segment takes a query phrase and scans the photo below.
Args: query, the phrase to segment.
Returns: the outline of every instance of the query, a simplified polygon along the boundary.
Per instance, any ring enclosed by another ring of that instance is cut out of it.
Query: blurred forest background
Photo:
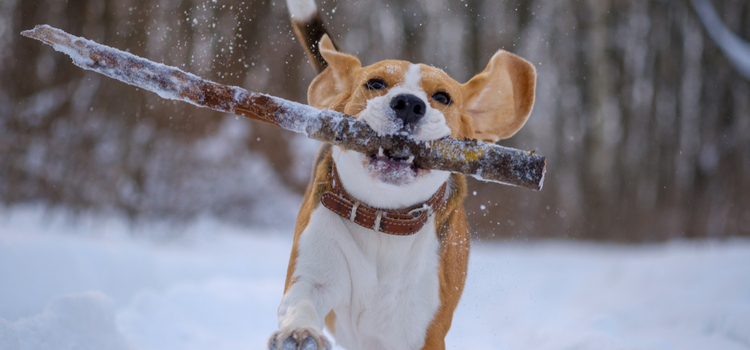
[[[471,180],[467,207],[475,235],[481,239],[577,238],[626,242],[658,241],[677,237],[750,236],[750,81],[740,75],[706,32],[689,1],[645,0],[437,0],[333,1],[319,1],[330,32],[337,36],[343,50],[357,55],[366,65],[389,57],[435,65],[462,83],[483,69],[493,52],[502,48],[528,59],[538,68],[537,104],[525,129],[502,145],[534,150],[548,157],[548,177],[541,193]],[[18,33],[41,23],[221,82],[302,102],[314,73],[292,32],[284,0],[0,0],[0,199],[3,206],[36,203],[78,211],[125,213],[135,221],[166,218],[179,223],[205,213],[245,225],[292,226],[308,178],[311,159],[318,146],[315,142],[271,126],[170,101],[72,65],[69,58]],[[711,0],[721,19],[739,37],[750,40],[750,0]]]

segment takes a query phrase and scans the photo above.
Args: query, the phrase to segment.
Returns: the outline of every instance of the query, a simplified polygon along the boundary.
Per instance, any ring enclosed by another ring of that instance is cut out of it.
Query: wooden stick
[[[426,142],[416,142],[407,136],[379,135],[366,124],[348,115],[328,110],[321,110],[302,104],[263,94],[254,93],[238,87],[218,84],[172,67],[167,66],[69,34],[47,25],[42,25],[21,33],[26,37],[37,39],[70,56],[77,66],[156,93],[163,98],[187,102],[197,106],[240,115],[282,127],[288,130],[304,134],[311,138],[365,154],[374,155],[381,149],[389,151],[392,156],[401,157],[414,156],[415,165],[422,168],[441,170],[469,175],[481,180],[513,185],[538,190],[542,188],[546,165],[545,157],[529,152],[478,141],[447,138]]]

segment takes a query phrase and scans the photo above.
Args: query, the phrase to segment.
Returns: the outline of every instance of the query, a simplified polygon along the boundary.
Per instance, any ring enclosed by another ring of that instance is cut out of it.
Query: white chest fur
[[[281,330],[306,327],[322,328],[325,316],[332,310],[336,315],[335,328],[336,343],[350,350],[420,349],[424,344],[426,333],[440,305],[439,288],[439,244],[433,218],[414,236],[392,236],[359,226],[320,205],[312,212],[308,225],[301,234],[297,245],[298,253],[292,278],[294,282],[286,292],[279,310],[279,326]],[[343,185],[349,193],[368,205],[385,208],[399,208],[408,207],[430,198],[447,179],[449,173],[434,171],[419,177],[410,186],[395,186],[377,182],[365,169],[363,155],[333,147],[333,156]]]
[[[403,237],[377,233],[347,221],[344,222],[360,250],[358,265],[363,268],[350,270],[352,287],[350,304],[337,306],[334,310],[338,317],[336,324],[337,340],[349,349],[418,349],[422,347],[426,332],[440,304],[438,270],[439,248],[433,222],[429,223],[416,235]]]
[[[313,213],[309,225],[300,237],[299,255],[294,276],[311,282],[315,287],[310,297],[316,297],[323,301],[317,307],[319,316],[331,309],[336,313],[335,332],[337,343],[348,349],[376,350],[397,349],[419,349],[423,346],[426,332],[440,304],[438,268],[439,256],[439,245],[432,220],[415,235],[402,237],[378,233],[354,224],[323,207],[319,206]],[[290,302],[298,297],[288,295],[284,298]]]

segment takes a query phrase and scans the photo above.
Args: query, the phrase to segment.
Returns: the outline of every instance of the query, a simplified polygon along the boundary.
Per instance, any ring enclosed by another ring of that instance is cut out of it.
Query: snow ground
[[[67,215],[30,208],[0,211],[0,350],[54,349],[101,349],[184,350],[261,349],[275,326],[275,312],[280,300],[291,241],[291,232],[253,232],[204,218],[179,229],[157,224],[132,227],[119,219],[90,217],[73,220]],[[750,240],[678,242],[640,246],[626,246],[555,241],[551,242],[474,244],[467,286],[447,340],[449,349],[750,349]]]

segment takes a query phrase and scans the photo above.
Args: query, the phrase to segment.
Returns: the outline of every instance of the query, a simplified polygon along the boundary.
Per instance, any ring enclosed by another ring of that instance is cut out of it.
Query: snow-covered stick
[[[406,158],[413,155],[415,165],[422,168],[441,170],[469,175],[482,180],[518,186],[538,190],[542,188],[546,165],[545,157],[529,152],[478,141],[447,138],[426,142],[416,142],[407,136],[379,135],[366,124],[348,115],[328,110],[321,110],[302,104],[263,94],[250,92],[239,87],[223,85],[203,79],[195,75],[72,35],[47,25],[42,25],[21,33],[25,36],[39,40],[70,56],[77,66],[156,93],[163,98],[187,102],[197,106],[240,115],[275,125],[291,131],[305,134],[311,138],[365,154],[374,155],[381,149],[390,151],[391,156]]]

